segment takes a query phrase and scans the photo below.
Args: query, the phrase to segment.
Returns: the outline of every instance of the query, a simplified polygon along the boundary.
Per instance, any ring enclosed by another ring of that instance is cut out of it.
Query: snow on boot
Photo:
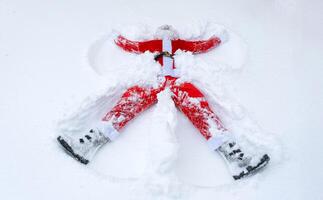
[[[67,153],[74,158],[80,162],[84,164],[88,164],[89,162],[93,157],[99,148],[109,141],[98,128],[94,128],[96,129],[91,129],[88,133],[84,134],[64,134],[58,137],[57,139]]]
[[[253,156],[249,155],[242,151],[238,144],[232,140],[225,143],[218,148],[218,152],[222,155],[228,164],[234,179],[237,180],[244,177],[254,174],[267,165],[270,159],[270,157],[266,154],[265,154],[261,156]]]

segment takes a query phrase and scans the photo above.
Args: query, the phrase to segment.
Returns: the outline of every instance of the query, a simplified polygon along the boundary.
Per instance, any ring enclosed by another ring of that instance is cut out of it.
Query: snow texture
[[[199,23],[185,28],[181,27],[185,34],[178,30],[178,37],[189,39],[205,39],[214,35],[226,35],[226,39],[220,47],[203,54],[195,55],[180,51],[176,52],[175,63],[181,73],[178,82],[186,81],[195,83],[202,90],[213,107],[231,133],[246,151],[259,154],[269,152],[272,159],[271,164],[276,165],[280,161],[282,154],[280,147],[274,136],[261,130],[248,116],[241,106],[235,100],[230,97],[227,87],[231,83],[226,78],[232,70],[240,68],[243,64],[246,49],[244,44],[238,36],[222,26],[211,23]],[[153,53],[131,54],[123,51],[114,44],[114,39],[119,33],[134,40],[149,39],[155,38],[153,29],[142,25],[138,27],[134,25],[129,28],[123,25],[123,30],[119,31],[114,30],[111,34],[96,41],[91,47],[88,53],[89,65],[100,75],[116,85],[119,83],[129,88],[135,84],[141,85],[146,84],[157,85],[160,68],[153,60]],[[170,176],[165,174],[173,164],[179,147],[177,143],[168,141],[174,137],[174,119],[168,120],[173,117],[174,109],[163,110],[171,101],[165,101],[165,95],[161,95],[163,101],[158,101],[157,108],[152,116],[154,120],[150,123],[152,135],[148,141],[148,150],[150,154],[144,174],[149,179],[151,187],[146,191],[153,196],[158,190],[159,196],[176,194],[181,196],[180,189],[169,184],[185,184],[178,180],[175,173]],[[66,132],[72,129],[71,134],[76,131],[84,132],[101,119],[105,112],[109,110],[116,102],[112,97],[121,96],[114,94],[117,90],[113,88],[110,92],[106,92],[91,101],[86,99],[87,105],[83,108],[79,108],[68,118],[60,123],[60,132]],[[235,53],[231,54],[230,49],[234,49]],[[229,62],[235,59],[235,65]],[[168,190],[176,188],[177,192]],[[214,126],[214,132],[218,132]],[[165,119],[167,123],[162,123]]]
[[[31,0],[27,2],[2,0],[0,4],[0,89],[2,93],[0,101],[0,124],[2,129],[0,179],[0,199],[121,199],[259,199],[323,199],[321,188],[323,184],[322,163],[322,102],[322,41],[323,29],[319,25],[323,19],[321,12],[323,4],[319,1],[281,0],[262,1],[248,0],[243,2],[231,1],[166,1],[162,4],[151,1],[59,1],[55,2]],[[266,170],[255,176],[239,181],[233,181],[225,164],[220,156],[208,148],[205,140],[183,115],[175,108],[166,90],[158,96],[159,103],[139,116],[124,129],[118,139],[102,148],[95,159],[87,167],[68,157],[58,145],[55,138],[59,132],[80,132],[90,127],[110,109],[126,88],[132,85],[155,85],[160,68],[153,60],[153,54],[147,53],[136,55],[124,52],[115,46],[112,40],[119,32],[130,39],[143,40],[154,38],[156,27],[167,23],[173,25],[182,39],[207,39],[214,34],[226,41],[217,48],[205,54],[195,55],[180,51],[176,53],[176,66],[180,69],[181,81],[191,81],[201,89],[213,108],[244,148],[256,153],[267,152],[272,159]]]

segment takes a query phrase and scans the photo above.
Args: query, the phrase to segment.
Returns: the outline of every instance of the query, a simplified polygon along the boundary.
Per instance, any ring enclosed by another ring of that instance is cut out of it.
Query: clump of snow
[[[176,119],[176,109],[174,103],[171,99],[171,93],[168,88],[158,94],[158,103],[154,109],[152,115],[150,122],[151,126],[149,128],[148,145],[149,145],[147,153],[148,164],[144,174],[140,182],[136,188],[136,192],[143,192],[145,199],[176,199],[183,198],[186,189],[183,183],[178,178],[175,172],[175,168],[178,152],[178,143],[176,137],[176,132],[175,128],[177,120]]]

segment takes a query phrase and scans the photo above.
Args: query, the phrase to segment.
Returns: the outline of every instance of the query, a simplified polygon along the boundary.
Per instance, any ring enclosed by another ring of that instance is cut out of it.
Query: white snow
[[[241,2],[233,1],[163,1],[163,3],[151,1],[36,1],[1,0],[0,5],[0,118],[1,136],[0,199],[210,199],[323,199],[320,189],[323,185],[321,120],[323,111],[322,78],[323,29],[320,25],[323,20],[321,12],[323,5],[320,1],[280,0],[261,1],[249,0]],[[148,53],[137,56],[122,52],[116,47],[109,55],[103,54],[113,46],[105,41],[120,31],[124,31],[127,37],[144,40],[151,38],[154,28],[166,23],[172,24],[185,39],[196,39],[201,36],[207,38],[211,32],[225,36],[222,31],[210,29],[209,22],[223,24],[229,30],[226,43],[210,53],[196,57],[188,53],[178,52],[176,59],[184,80],[191,80],[204,91],[213,107],[244,145],[253,144],[272,155],[273,159],[268,168],[259,175],[234,183],[221,157],[209,150],[204,140],[183,114],[177,112],[170,100],[167,91],[159,96],[161,103],[141,115],[125,128],[118,140],[105,146],[90,165],[84,166],[64,154],[55,141],[57,123],[66,130],[83,131],[91,120],[102,116],[120,96],[123,89],[133,84],[156,84],[155,74],[159,72],[159,66],[152,61],[153,55]],[[82,109],[82,114],[62,116],[63,113],[74,113]],[[110,35],[105,34],[113,29]]]

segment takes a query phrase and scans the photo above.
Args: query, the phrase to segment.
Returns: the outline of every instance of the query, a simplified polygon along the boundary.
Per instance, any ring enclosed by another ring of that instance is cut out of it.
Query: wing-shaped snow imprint
[[[268,152],[273,159],[271,165],[281,162],[281,148],[273,134],[267,133],[250,118],[245,110],[231,95],[230,82],[244,64],[246,56],[246,45],[237,35],[221,26],[210,23],[201,23],[194,26],[179,27],[179,36],[185,39],[203,39],[226,31],[227,41],[208,53],[194,56],[190,53],[178,51],[176,55],[176,66],[181,70],[181,78],[177,81],[190,81],[197,85],[204,93],[213,108],[225,123],[228,129],[232,131],[245,148],[255,148],[263,152]],[[93,43],[88,52],[88,64],[99,75],[104,77],[114,85],[104,93],[86,100],[83,106],[60,123],[60,131],[81,131],[88,127],[97,120],[101,119],[104,114],[117,100],[124,88],[135,84],[142,85],[157,85],[157,77],[160,67],[154,60],[152,53],[136,54],[126,53],[117,48],[113,40],[119,33],[127,35],[126,29],[118,31],[114,31]],[[185,199],[184,195],[198,188],[212,189],[217,188],[232,190],[231,184],[226,184],[206,187],[189,185],[182,182],[177,177],[173,169],[176,161],[178,145],[175,135],[176,110],[167,90],[159,95],[159,101],[152,115],[148,139],[147,166],[141,177],[118,178],[118,175],[110,175],[106,172],[98,171],[93,168],[93,173],[104,179],[119,183],[129,184],[142,199],[156,199],[156,196],[174,199]],[[148,27],[140,28],[132,28],[128,34],[128,38],[140,40],[152,38],[152,32]],[[254,177],[250,184],[258,179]],[[238,183],[234,185],[243,185]]]

